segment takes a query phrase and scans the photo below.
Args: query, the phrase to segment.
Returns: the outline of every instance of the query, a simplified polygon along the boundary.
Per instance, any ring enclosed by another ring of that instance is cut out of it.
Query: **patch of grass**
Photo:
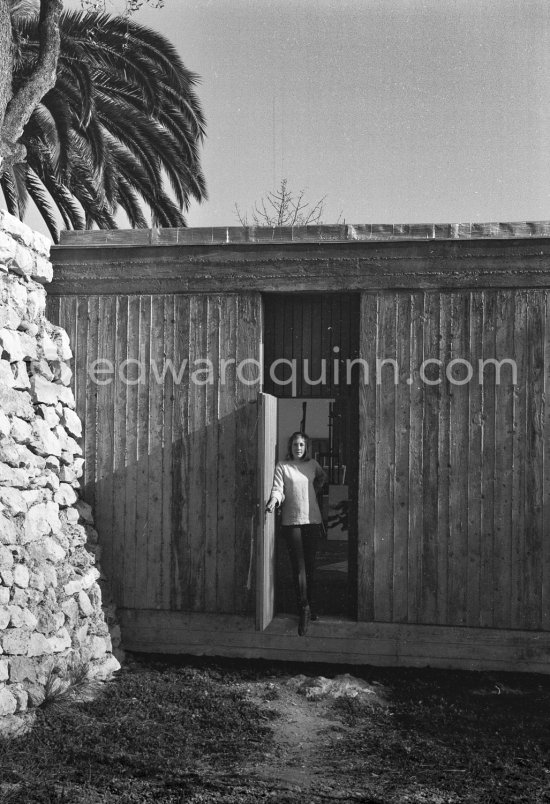
[[[357,700],[341,700],[334,703],[339,713],[353,728],[339,744],[330,759],[341,769],[346,768],[347,778],[364,779],[366,769],[387,802],[419,802],[481,804],[502,804],[510,802],[550,802],[550,680],[546,677],[524,676],[498,678],[490,674],[425,671],[386,671],[376,675],[391,692],[391,706],[387,711],[367,709]]]
[[[164,664],[135,665],[108,684],[97,700],[40,709],[34,730],[24,737],[0,744],[0,798],[3,804],[61,802],[69,804],[107,804],[114,801],[140,804],[188,801],[198,791],[211,791],[205,801],[214,801],[238,763],[255,756],[269,741],[270,732],[261,722],[259,711],[219,671],[189,667],[179,668]]]

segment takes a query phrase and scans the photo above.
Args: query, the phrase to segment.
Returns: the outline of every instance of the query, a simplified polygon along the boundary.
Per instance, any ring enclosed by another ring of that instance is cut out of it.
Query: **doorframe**
[[[359,451],[360,429],[360,385],[357,379],[353,384],[344,386],[348,391],[340,394],[348,399],[349,406],[350,426],[357,436],[357,441],[350,439],[350,455],[353,459],[351,463],[350,506],[348,553],[348,620],[357,620],[361,607],[359,599],[359,552],[360,548],[358,527],[359,521],[359,488],[360,460]],[[275,572],[274,535],[272,544],[266,545],[262,536],[261,522],[265,514],[261,509],[258,513],[258,543],[256,627],[262,631],[268,623],[260,626],[261,621],[265,623],[268,610],[265,601],[265,592],[262,582],[264,577],[261,573],[265,572],[264,562],[272,548],[271,563],[272,598],[270,602],[271,620],[274,616],[275,604]],[[265,341],[265,297],[286,296],[297,296],[308,297],[320,295],[306,291],[299,291],[295,293],[261,293],[262,309],[261,342],[262,364],[263,371],[259,396],[269,396],[276,399],[293,398],[282,394],[268,394],[263,390],[266,366]],[[335,291],[324,295],[337,296],[343,295],[356,297],[357,304],[356,319],[357,326],[354,331],[354,348],[357,353],[354,357],[359,357],[361,322],[361,292],[353,293]],[[310,398],[333,399],[339,395],[331,385],[326,394]],[[262,465],[261,452],[259,456],[260,471],[259,475],[264,478]],[[262,497],[259,493],[259,505],[262,506]],[[278,439],[275,432],[275,446]]]

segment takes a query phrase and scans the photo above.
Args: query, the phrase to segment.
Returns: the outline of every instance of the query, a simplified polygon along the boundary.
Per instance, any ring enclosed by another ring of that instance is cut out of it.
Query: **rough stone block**
[[[30,381],[25,361],[20,361],[13,364],[14,368],[14,387],[20,390],[25,390],[30,388]]]
[[[17,334],[19,338],[20,347],[25,360],[38,360],[38,349],[36,339],[27,332],[18,332]]]
[[[39,353],[46,361],[54,361],[58,359],[58,351],[57,346],[53,339],[50,336],[44,329],[38,339]],[[48,368],[49,374],[50,372]]]
[[[62,627],[56,636],[48,637],[48,643],[52,652],[55,653],[59,653],[67,650],[71,648],[71,639],[68,631]]]
[[[88,617],[92,616],[94,613],[94,608],[88,596],[84,590],[81,590],[78,594],[78,603],[83,616]]]
[[[0,328],[5,328],[13,330],[17,330],[21,325],[21,318],[17,311],[11,305],[3,305],[0,300]]]
[[[27,512],[28,504],[24,495],[21,490],[13,487],[0,487],[0,501],[7,509],[10,514],[15,515]]]
[[[18,443],[28,445],[32,439],[32,427],[28,422],[18,416],[14,416],[11,423],[11,438]]]
[[[4,210],[0,211],[0,228],[12,239],[22,244],[30,249],[34,249],[35,233],[31,228],[16,217]]]
[[[0,437],[8,437],[10,433],[11,429],[11,424],[10,420],[3,411],[0,411]]]
[[[35,263],[30,275],[32,279],[43,284],[51,282],[53,278],[53,267],[51,262],[44,257],[37,255],[35,259]]]
[[[7,681],[9,678],[9,664],[7,659],[0,659],[0,681]]]
[[[72,371],[64,361],[51,361],[50,365],[55,381],[66,386],[70,385],[72,378]]]
[[[44,358],[32,361],[30,365],[30,372],[31,376],[39,376],[43,378],[49,382],[53,382],[54,378],[54,375],[50,368],[50,363]]]
[[[44,420],[50,429],[54,429],[60,422],[60,418],[54,406],[49,405],[45,404],[41,404],[36,406],[37,411],[42,414]]]
[[[82,424],[79,417],[74,411],[67,407],[63,407],[62,422],[70,434],[74,436],[79,439],[82,435]]]
[[[41,569],[44,576],[46,587],[53,589],[57,588],[58,584],[58,578],[57,573],[54,567],[50,564],[47,564],[43,566],[42,565]]]
[[[73,355],[70,345],[70,340],[68,334],[63,328],[53,325],[51,325],[51,336],[57,347],[58,357],[60,361],[67,361],[71,359]]]
[[[33,250],[39,255],[43,257],[49,257],[52,243],[50,239],[44,235],[39,232],[33,231],[33,235],[32,246]]]
[[[0,443],[0,462],[6,463],[14,468],[36,469],[41,470],[46,466],[44,458],[36,455],[23,445],[8,442]],[[32,472],[28,472],[29,477],[32,476]]]
[[[15,389],[7,388],[0,386],[0,408],[5,414],[17,416],[28,421],[34,418],[34,412],[29,393],[25,391],[20,391]]]
[[[35,682],[38,680],[39,666],[37,662],[24,657],[14,657],[9,660],[9,678],[12,683],[18,683],[26,681]]]
[[[24,687],[28,694],[28,699],[29,705],[36,707],[40,706],[44,702],[45,698],[45,693],[44,686],[40,684],[33,684],[29,682],[25,682]]]
[[[121,668],[120,664],[116,658],[112,655],[107,655],[105,659],[96,665],[93,666],[91,670],[91,675],[98,680],[107,680],[116,672]]]
[[[27,567],[23,564],[16,564],[13,568],[14,583],[19,587],[25,589],[29,586],[30,577],[30,573]]]
[[[54,501],[60,505],[58,506],[65,507],[72,506],[78,499],[77,495],[72,487],[68,484],[64,483],[60,483],[59,490],[54,495]]]
[[[49,639],[42,634],[35,631],[30,637],[27,648],[26,653],[29,657],[47,655],[53,653],[53,649],[50,644]]]
[[[23,333],[13,331],[3,327],[0,331],[0,350],[6,355],[9,362],[20,361],[24,359],[24,350],[21,343],[21,336]]]
[[[6,569],[2,568],[0,571],[0,575],[2,582],[3,586],[10,588],[14,585],[13,573],[10,569],[6,568]]]
[[[65,392],[69,390],[64,386],[51,382],[43,377],[39,374],[35,374],[30,378],[31,386],[31,393],[33,401],[38,404],[43,404],[55,406]]]
[[[24,629],[7,629],[2,636],[2,644],[3,652],[7,654],[20,655],[26,655],[29,646],[30,636],[29,632]]]
[[[57,457],[61,457],[62,445],[55,432],[50,429],[45,421],[37,418],[32,424],[32,429],[33,435],[30,444],[37,453],[44,456],[52,455]],[[36,379],[31,378],[31,383]]]
[[[4,717],[8,715],[14,714],[17,709],[17,698],[5,687],[0,688],[0,717]]]
[[[17,707],[16,712],[23,712],[27,709],[28,705],[29,697],[27,692],[23,687],[14,685],[10,685],[9,690],[15,697],[17,701]]]
[[[40,571],[31,572],[29,585],[33,588],[43,592],[46,586],[44,573]]]
[[[18,531],[15,523],[12,519],[0,514],[0,543],[6,545],[15,544],[18,540]]]
[[[45,289],[37,285],[33,285],[29,290],[26,305],[26,310],[27,318],[33,323],[37,323],[42,321],[45,313],[46,295]]]
[[[16,248],[16,242],[6,232],[0,231],[0,264],[4,270],[8,270],[15,258]]]
[[[0,485],[24,488],[28,485],[28,474],[22,469],[11,467],[5,463],[0,463]]]
[[[4,631],[8,626],[10,622],[11,618],[11,614],[8,606],[0,606],[0,630]]]
[[[56,532],[60,529],[61,525],[59,518],[59,508],[57,503],[52,501],[38,504],[30,508],[25,517],[23,538],[25,543],[31,542],[44,536],[48,536],[52,531]]]
[[[0,605],[6,605],[9,603],[10,597],[10,589],[5,586],[0,586]]]
[[[4,359],[0,359],[0,384],[6,387],[12,388],[16,385],[15,381],[14,374],[11,367],[10,361]]]
[[[8,547],[3,544],[0,544],[0,566],[3,570],[12,568],[14,564],[14,559],[12,550]]]
[[[28,550],[29,557],[40,563],[50,561],[55,564],[64,560],[67,552],[53,539],[48,537],[40,541],[33,542],[29,545]]]

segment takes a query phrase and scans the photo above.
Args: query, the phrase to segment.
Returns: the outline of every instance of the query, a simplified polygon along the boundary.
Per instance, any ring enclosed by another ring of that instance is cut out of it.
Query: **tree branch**
[[[4,160],[11,162],[20,161],[24,156],[24,149],[18,142],[23,134],[23,130],[34,110],[44,96],[55,84],[60,45],[59,19],[63,8],[63,0],[40,0],[39,37],[39,51],[37,61],[30,75],[8,102],[5,115],[0,129],[3,163],[1,167],[5,167]]]

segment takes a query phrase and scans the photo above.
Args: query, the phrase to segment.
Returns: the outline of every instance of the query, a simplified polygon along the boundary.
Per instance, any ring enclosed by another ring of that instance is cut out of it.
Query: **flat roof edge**
[[[93,247],[109,245],[119,246],[214,245],[277,243],[372,242],[448,240],[550,238],[550,221],[523,222],[508,222],[425,224],[342,224],[299,227],[240,227],[165,228],[65,231],[61,232],[60,246],[83,247]]]

